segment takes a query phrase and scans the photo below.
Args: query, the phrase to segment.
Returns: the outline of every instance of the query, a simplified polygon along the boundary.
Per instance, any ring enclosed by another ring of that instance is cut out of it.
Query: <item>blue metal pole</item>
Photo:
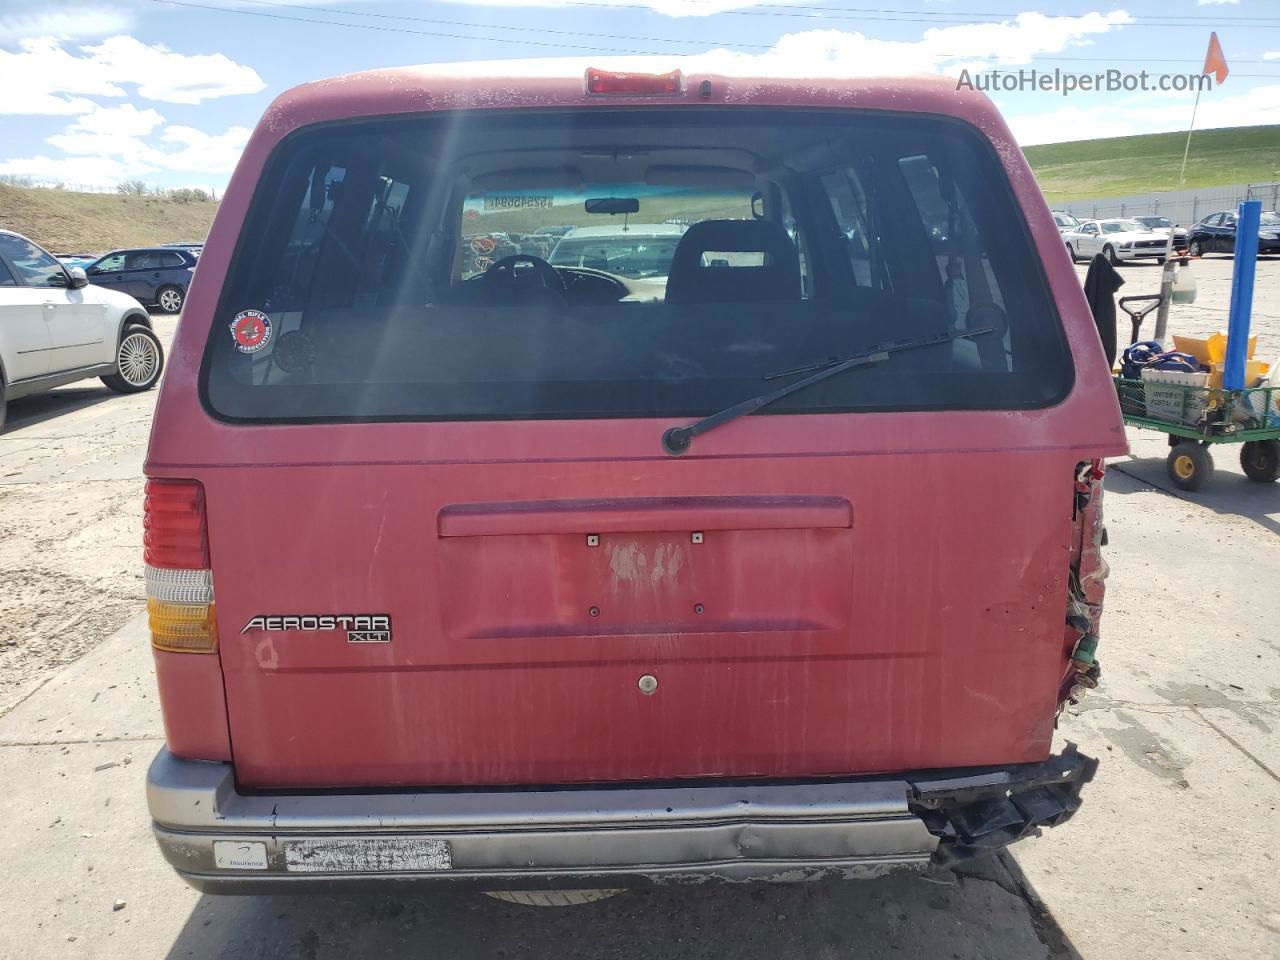
[[[1259,237],[1261,202],[1256,200],[1246,200],[1239,205],[1236,230],[1231,297],[1228,324],[1228,335],[1222,385],[1229,390],[1239,390],[1245,387],[1245,375]]]

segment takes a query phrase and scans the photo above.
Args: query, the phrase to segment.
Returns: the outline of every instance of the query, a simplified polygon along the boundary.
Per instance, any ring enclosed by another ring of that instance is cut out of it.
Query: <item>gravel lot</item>
[[[0,437],[0,716],[6,712],[65,664],[73,662],[135,614],[145,604],[140,551],[142,492],[141,470],[156,392],[116,395],[96,380],[88,380],[39,396],[11,402],[6,430]],[[167,351],[178,320],[157,314],[151,320]]]
[[[141,469],[153,393],[120,398],[91,381],[11,405],[9,430],[0,439],[0,781],[8,785],[0,836],[1,957],[460,957],[821,958],[1120,958],[1136,960],[1280,957],[1280,649],[1280,591],[1280,485],[1253,485],[1242,477],[1232,448],[1219,448],[1217,475],[1207,489],[1190,496],[1166,489],[1163,435],[1132,431],[1133,454],[1114,462],[1107,481],[1112,576],[1102,647],[1103,685],[1063,718],[1060,734],[1104,762],[1073,822],[1022,844],[979,875],[942,887],[913,877],[750,888],[715,886],[635,892],[580,909],[544,910],[501,904],[468,892],[420,896],[208,898],[186,888],[170,873],[152,844],[142,791],[143,770],[162,740],[143,625],[140,547]],[[1170,331],[1204,334],[1225,325],[1231,260],[1213,258],[1196,264],[1200,301],[1172,311]],[[1280,353],[1280,258],[1260,262],[1254,322],[1261,357]],[[1124,295],[1157,291],[1158,266],[1123,266]],[[155,318],[167,346],[175,321]]]

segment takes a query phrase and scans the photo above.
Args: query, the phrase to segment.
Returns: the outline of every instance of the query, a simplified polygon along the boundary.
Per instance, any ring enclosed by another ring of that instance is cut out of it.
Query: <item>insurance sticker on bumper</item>
[[[411,873],[449,870],[452,866],[450,845],[447,840],[432,838],[395,837],[375,837],[363,838],[332,837],[286,841],[284,845],[286,869],[290,872],[315,873]]]
[[[219,869],[246,870],[265,870],[269,867],[265,842],[245,841],[215,841],[213,845],[215,867]]]

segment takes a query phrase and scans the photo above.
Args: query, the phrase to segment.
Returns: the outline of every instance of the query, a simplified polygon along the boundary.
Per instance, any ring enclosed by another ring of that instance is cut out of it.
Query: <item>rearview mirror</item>
[[[594,198],[585,200],[585,211],[590,214],[633,214],[639,212],[639,200],[635,198],[623,198],[612,197],[608,198]]]

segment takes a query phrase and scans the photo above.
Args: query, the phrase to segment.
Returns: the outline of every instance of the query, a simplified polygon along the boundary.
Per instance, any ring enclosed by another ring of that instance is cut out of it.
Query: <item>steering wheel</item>
[[[519,253],[502,258],[493,264],[484,272],[486,283],[500,283],[512,288],[515,284],[521,282],[517,279],[516,266],[520,263],[528,263],[532,268],[543,290],[563,298],[567,292],[565,281],[558,271],[546,260],[531,254]]]

